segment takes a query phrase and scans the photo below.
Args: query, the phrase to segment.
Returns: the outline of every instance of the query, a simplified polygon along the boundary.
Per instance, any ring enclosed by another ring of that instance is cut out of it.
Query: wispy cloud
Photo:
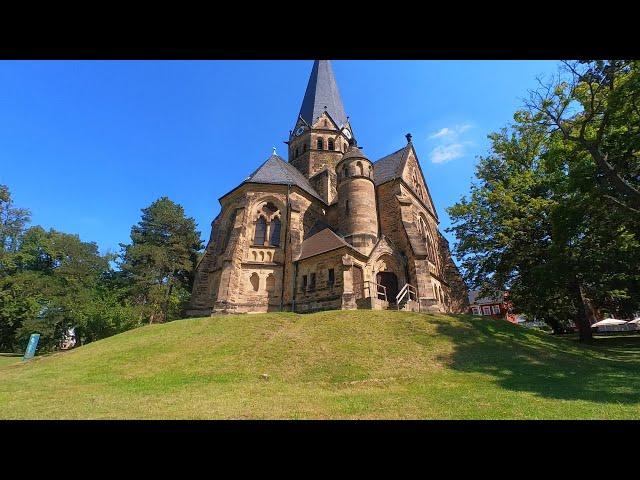
[[[446,127],[443,128],[437,132],[429,136],[430,139],[433,139],[440,138],[449,136],[453,133],[451,129],[450,129]]]
[[[433,163],[445,163],[460,157],[464,155],[464,145],[459,143],[435,147],[432,151],[430,156]]]
[[[472,128],[471,124],[466,123],[450,127],[444,127],[429,136],[429,140],[435,140],[439,143],[432,150],[430,154],[431,161],[434,163],[445,163],[464,156],[465,152],[465,146],[472,143],[468,141],[462,141],[460,137],[465,132]]]

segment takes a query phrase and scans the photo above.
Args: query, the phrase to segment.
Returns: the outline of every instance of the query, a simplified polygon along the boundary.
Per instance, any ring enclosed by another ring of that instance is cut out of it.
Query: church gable
[[[330,115],[327,111],[324,111],[317,119],[312,125],[312,129],[339,130],[339,126]]]
[[[435,217],[438,218],[431,198],[431,196],[427,185],[415,151],[412,145],[407,150],[402,170],[401,177],[406,184],[410,187],[412,191]]]

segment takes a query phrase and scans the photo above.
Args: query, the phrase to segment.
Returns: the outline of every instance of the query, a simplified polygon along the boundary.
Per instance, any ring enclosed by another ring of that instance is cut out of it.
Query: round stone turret
[[[348,149],[336,166],[338,203],[338,225],[340,232],[351,245],[364,254],[368,255],[378,239],[378,219],[375,190],[373,178],[373,166],[371,162],[352,140]]]

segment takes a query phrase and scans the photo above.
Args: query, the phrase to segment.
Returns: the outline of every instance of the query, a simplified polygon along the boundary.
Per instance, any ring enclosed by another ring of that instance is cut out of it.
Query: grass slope
[[[640,338],[601,340],[600,346],[585,347],[567,339],[559,339],[500,321],[461,316],[430,315],[388,311],[348,311],[299,315],[283,313],[192,319],[140,328],[67,352],[36,358],[29,362],[0,365],[0,418],[471,418],[640,418]]]

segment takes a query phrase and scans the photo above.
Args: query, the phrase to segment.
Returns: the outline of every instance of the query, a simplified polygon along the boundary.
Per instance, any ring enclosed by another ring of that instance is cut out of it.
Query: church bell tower
[[[337,185],[335,167],[347,150],[353,133],[344,109],[331,64],[328,60],[315,60],[294,129],[290,131],[288,142],[288,161],[305,175],[327,204],[331,204],[335,198]]]

